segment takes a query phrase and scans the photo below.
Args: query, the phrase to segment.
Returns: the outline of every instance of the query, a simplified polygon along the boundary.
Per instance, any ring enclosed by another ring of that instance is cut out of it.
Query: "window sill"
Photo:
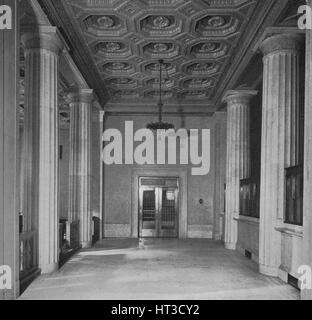
[[[244,216],[239,216],[239,218],[237,218],[233,219],[239,222],[253,224],[258,225],[260,224],[260,220],[261,219],[252,217]]]
[[[284,227],[279,227],[275,228],[275,230],[284,234],[285,234],[298,237],[301,238],[303,237],[303,227],[299,226],[286,226]]]

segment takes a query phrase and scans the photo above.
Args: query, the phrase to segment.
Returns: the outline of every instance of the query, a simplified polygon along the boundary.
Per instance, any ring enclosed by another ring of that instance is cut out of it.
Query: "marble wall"
[[[61,156],[59,160],[59,187],[61,196],[60,197],[60,201],[59,214],[61,219],[68,219],[69,192],[69,127],[60,128],[59,140],[59,144],[61,149]]]
[[[241,216],[238,221],[238,235],[237,250],[245,255],[247,251],[252,254],[251,259],[259,263],[259,219],[244,217]]]
[[[187,189],[188,215],[187,219],[188,223],[188,237],[195,238],[213,238],[216,233],[218,238],[221,238],[220,229],[215,233],[215,225],[220,226],[220,222],[214,223],[220,217],[215,217],[215,207],[218,206],[218,213],[221,206],[222,198],[220,194],[222,187],[216,190],[215,186],[216,176],[216,166],[225,165],[225,154],[221,152],[222,157],[215,161],[215,152],[216,148],[215,144],[216,134],[215,125],[220,119],[207,117],[187,117],[185,127],[189,129],[211,129],[211,168],[209,174],[205,176],[191,176],[191,169],[192,165],[153,166],[154,174],[156,177],[158,169],[166,169],[170,168],[174,169],[181,168],[187,172],[188,178]],[[132,201],[137,201],[137,199],[132,199],[132,171],[141,166],[135,165],[106,165],[104,171],[105,178],[104,195],[104,220],[105,226],[104,237],[131,237],[131,231]],[[124,133],[125,121],[134,121],[134,131],[145,128],[147,123],[158,119],[146,116],[108,116],[105,125],[105,129],[117,129]],[[177,129],[181,127],[181,117],[166,117],[165,121],[169,121],[175,124]],[[219,137],[219,145],[225,145],[224,134]],[[219,181],[219,186],[224,184]],[[202,198],[203,203],[199,203]]]

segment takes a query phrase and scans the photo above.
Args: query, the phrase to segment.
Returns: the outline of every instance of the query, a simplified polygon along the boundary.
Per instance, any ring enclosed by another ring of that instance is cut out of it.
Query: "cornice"
[[[94,99],[94,93],[92,89],[86,89],[74,88],[69,89],[68,98],[70,106],[74,105],[72,104],[83,103],[91,105]]]
[[[81,88],[89,88],[87,83],[80,71],[78,67],[77,67],[70,54],[68,49],[64,49],[62,53],[62,59],[64,59],[65,64],[69,67],[71,74],[72,75],[76,85]],[[61,68],[60,71],[66,79],[66,75]]]
[[[260,38],[268,27],[274,25],[283,11],[287,7],[288,1],[282,0],[262,0],[258,2],[258,7],[255,11],[253,16],[250,17],[254,22],[255,27],[245,31],[243,38],[245,41],[237,48],[237,52],[229,70],[221,81],[216,93],[214,103],[219,106],[223,107],[222,100],[222,96],[226,91],[235,87],[237,81],[255,54],[254,49]]]
[[[104,83],[97,69],[94,65],[94,63],[90,56],[89,50],[77,31],[77,26],[73,25],[72,21],[69,16],[69,9],[67,6],[65,1],[57,0],[37,0],[47,15],[52,24],[63,30],[63,34],[70,48],[70,52],[74,62],[80,69],[90,88],[91,88],[95,91],[101,105],[104,106],[107,102],[109,96]]]
[[[136,112],[138,111],[132,112],[133,111],[125,112],[118,112],[108,111],[110,112],[105,112],[105,117],[114,116],[118,117],[123,116],[158,116],[158,112]],[[194,117],[208,117],[210,118],[214,116],[215,112],[206,112],[202,111],[204,112],[183,112],[183,116]],[[180,114],[176,112],[164,112],[163,114],[164,116],[175,117],[181,117],[181,114]]]
[[[162,113],[167,114],[181,114],[181,109],[184,115],[185,114],[189,113],[193,114],[210,114],[215,112],[216,110],[215,106],[201,105],[203,106],[185,105],[184,106],[178,105],[165,106]],[[117,106],[108,104],[105,109],[106,112],[121,113],[131,113],[146,114],[158,114],[158,109],[155,105],[151,106],[147,105],[131,105],[133,106],[125,105],[121,105]]]

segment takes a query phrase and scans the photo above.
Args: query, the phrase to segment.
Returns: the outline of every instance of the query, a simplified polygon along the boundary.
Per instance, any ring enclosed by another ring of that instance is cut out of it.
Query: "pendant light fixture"
[[[163,60],[159,60],[159,68],[160,72],[159,81],[160,86],[159,93],[159,100],[158,105],[159,115],[158,122],[149,123],[146,128],[154,131],[161,130],[165,130],[174,129],[174,125],[172,124],[163,122],[163,109],[164,105],[162,99],[162,79],[163,81],[162,73],[164,62]]]

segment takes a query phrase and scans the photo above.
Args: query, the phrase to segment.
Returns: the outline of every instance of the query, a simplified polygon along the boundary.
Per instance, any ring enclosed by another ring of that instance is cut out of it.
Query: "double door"
[[[177,183],[177,181],[161,180],[166,182],[162,185],[157,184],[155,179],[155,186],[145,186],[143,184],[140,188],[140,210],[139,214],[140,218],[140,237],[163,238],[178,238],[178,220],[179,216],[178,207],[178,199],[179,193]]]

